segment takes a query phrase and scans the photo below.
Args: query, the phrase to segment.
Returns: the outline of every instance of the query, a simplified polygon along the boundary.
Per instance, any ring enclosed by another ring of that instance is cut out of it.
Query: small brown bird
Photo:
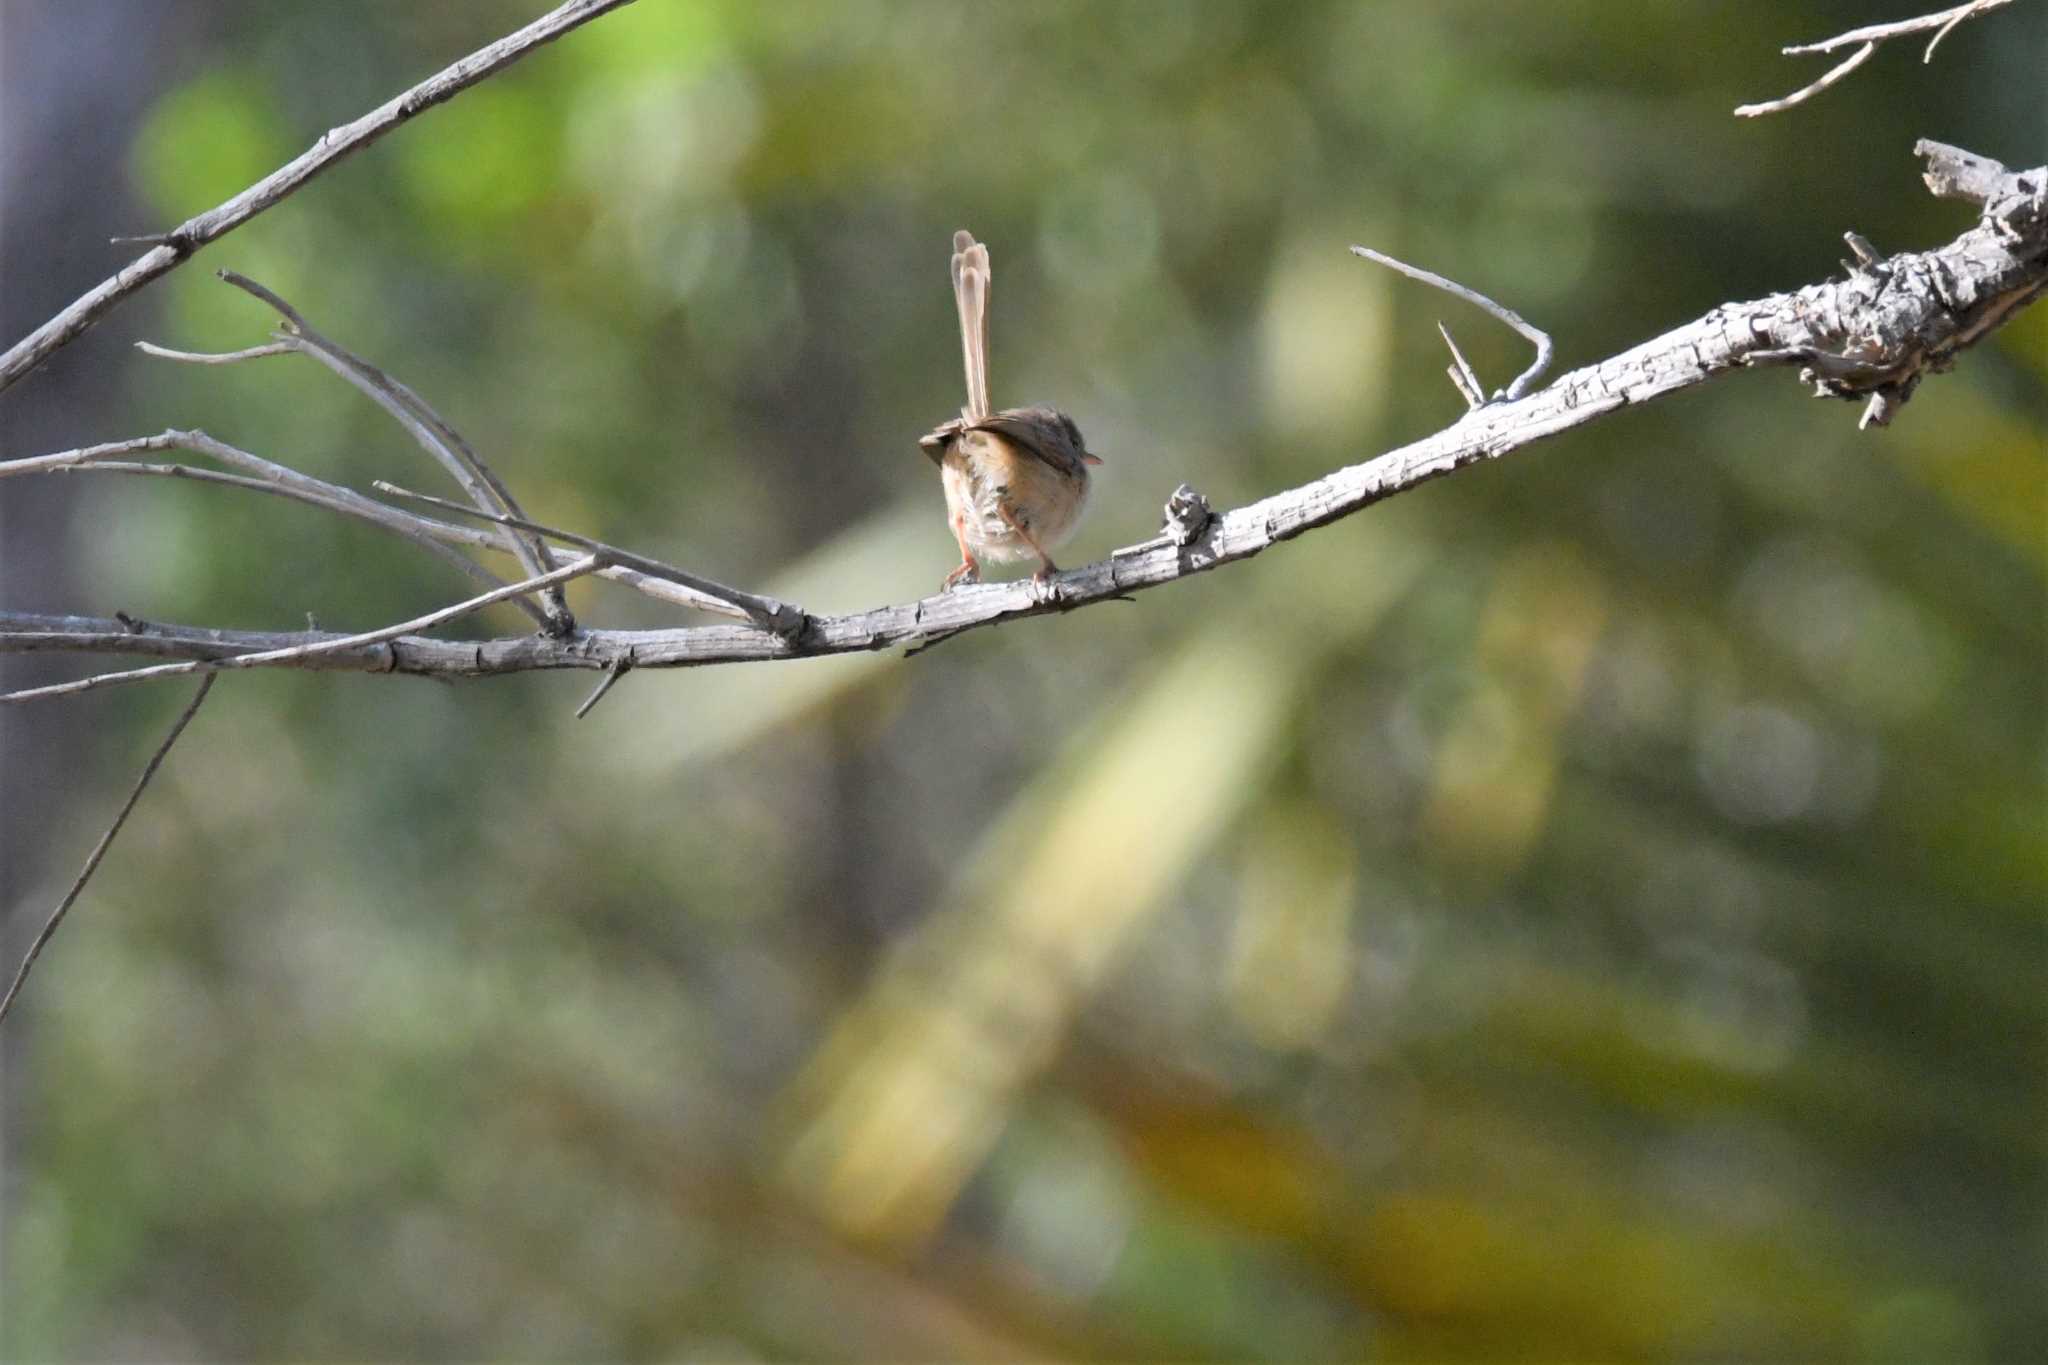
[[[1088,450],[1074,421],[1051,407],[1033,406],[993,412],[989,405],[987,371],[987,314],[992,274],[987,249],[964,230],[955,233],[951,272],[962,335],[968,401],[960,417],[944,423],[920,440],[920,446],[941,469],[950,522],[963,562],[945,578],[942,588],[978,580],[981,560],[1012,560],[1035,556],[1041,563],[1033,577],[1042,583],[1058,571],[1047,552],[1068,538],[1080,521],[1089,489],[1089,467],[1102,462]]]

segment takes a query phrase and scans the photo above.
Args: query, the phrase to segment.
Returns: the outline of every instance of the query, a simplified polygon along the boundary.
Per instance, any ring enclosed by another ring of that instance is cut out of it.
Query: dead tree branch
[[[479,510],[507,518],[499,534],[530,578],[546,573],[546,549],[538,536],[518,533],[512,523],[525,515],[510,491],[461,434],[410,388],[320,333],[287,301],[263,285],[236,272],[223,269],[218,278],[275,308],[283,320],[275,342],[309,355],[371,399],[405,429],[462,486]],[[542,627],[555,635],[566,635],[575,627],[559,585],[542,594]],[[240,359],[268,353],[258,347],[252,352],[236,353]]]
[[[459,545],[505,553],[505,546],[491,532],[420,516],[263,458],[220,441],[202,431],[170,430],[156,435],[0,463],[0,478],[35,473],[76,474],[105,473],[176,478],[276,495],[368,522],[426,546],[480,582],[499,587],[504,581],[448,547]],[[596,575],[623,584],[668,604],[752,620],[744,606],[620,564],[607,564]],[[204,455],[254,476],[238,476],[178,463],[164,464],[119,460],[120,455],[162,452],[178,449]],[[549,567],[563,567],[580,556],[547,546]],[[511,604],[526,609],[543,629],[547,621],[529,600],[515,597]],[[779,603],[786,618],[795,608]]]
[[[5,389],[92,326],[121,301],[173,269],[204,246],[278,203],[336,162],[371,143],[412,118],[485,79],[539,47],[632,0],[570,0],[525,27],[474,52],[352,122],[329,130],[301,155],[234,197],[163,234],[140,239],[156,244],[0,355],[0,391]]]
[[[1943,247],[1882,258],[1869,249],[1844,278],[1745,303],[1730,304],[1614,357],[1564,375],[1533,395],[1483,405],[1429,437],[1246,506],[1212,515],[1192,489],[1178,490],[1162,534],[1060,575],[1043,587],[1027,581],[973,585],[908,603],[839,616],[810,617],[789,634],[738,624],[641,631],[580,630],[563,639],[541,636],[450,642],[383,630],[370,636],[226,631],[113,620],[0,612],[0,652],[127,653],[169,658],[465,678],[547,669],[675,668],[921,646],[995,622],[1076,609],[1235,562],[1454,470],[1519,449],[1614,412],[1752,365],[1797,364],[1818,395],[1865,401],[1864,426],[1887,423],[1927,374],[1947,370],[1959,355],[2048,289],[2048,166],[2019,173],[1941,143],[1917,145],[1931,190],[1980,205],[1980,222]],[[80,451],[0,465],[0,476],[80,463]],[[1,695],[0,702],[63,694],[60,686]],[[602,565],[595,557],[574,562],[583,573]]]
[[[296,665],[305,659],[371,648],[446,623],[522,593],[561,584],[594,571],[602,562],[600,555],[587,555],[564,567],[535,578],[518,582],[388,627],[352,635],[307,632],[298,643],[256,652],[241,652],[143,668],[92,675],[72,681],[0,694],[0,702],[14,703],[79,694],[119,684],[237,668]]]
[[[1852,45],[1855,51],[1808,85],[1778,99],[1738,107],[1732,112],[1739,117],[1754,117],[1786,110],[1837,84],[1874,55],[1879,45],[1891,39],[1936,30],[1923,53],[1923,64],[1930,63],[1941,41],[1962,22],[2007,4],[2012,0],[1971,0],[1950,9],[1895,22],[1867,26],[1812,43],[1788,46],[1781,50],[1788,56],[1828,53]]]

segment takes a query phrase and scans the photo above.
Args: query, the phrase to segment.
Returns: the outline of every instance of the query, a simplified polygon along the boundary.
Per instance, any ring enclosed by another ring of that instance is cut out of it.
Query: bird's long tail
[[[987,370],[988,308],[992,276],[988,249],[965,230],[955,232],[951,273],[961,328],[967,393],[966,417],[973,422],[991,416]]]

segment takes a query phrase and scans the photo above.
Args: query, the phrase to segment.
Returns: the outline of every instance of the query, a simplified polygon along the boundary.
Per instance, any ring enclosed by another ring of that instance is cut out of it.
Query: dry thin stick
[[[176,463],[97,461],[50,470],[56,474],[111,473],[138,476],[154,476],[233,487],[277,496],[327,510],[389,530],[442,556],[481,584],[503,586],[505,580],[455,551],[436,536],[441,533],[467,530],[424,518],[381,518],[349,501],[338,500],[285,483]],[[532,608],[528,599],[514,599],[512,605]],[[533,607],[536,620],[545,628],[545,618]],[[499,548],[485,544],[479,548]]]
[[[1788,109],[1835,85],[1874,55],[1879,45],[1894,38],[1936,29],[1923,54],[1922,64],[1930,64],[1941,41],[1961,22],[2012,2],[2008,0],[1972,0],[1950,9],[1905,20],[1867,26],[1812,43],[1787,46],[1781,50],[1787,56],[1822,54],[1855,44],[1857,50],[1813,82],[1779,99],[1740,106],[1733,111],[1737,117],[1755,117]]]
[[[1971,0],[1953,8],[1907,19],[1863,27],[1812,43],[1789,46],[1783,49],[1784,55],[1802,55],[1830,52],[1849,45],[1870,42],[1882,43],[1891,39],[1934,29],[1938,30],[1923,55],[1923,63],[1930,62],[1936,45],[1958,24],[1981,13],[2009,4],[2012,0]]]
[[[1950,13],[1949,19],[1933,36],[1923,54],[1923,65],[1930,64],[1937,48],[1947,35],[1963,22],[1985,11],[2010,2],[2010,0],[1972,0],[1972,2],[1958,7]]]
[[[1792,108],[1841,81],[1872,57],[1877,49],[1877,43],[1865,43],[1848,57],[1806,86],[1778,99],[1739,106],[1732,111],[1737,117],[1751,118]]]
[[[201,431],[170,430],[156,435],[0,463],[0,478],[18,474],[94,472],[100,470],[126,474],[159,474],[274,494],[369,522],[426,546],[480,582],[495,586],[504,581],[448,548],[453,544],[510,554],[500,539],[490,532],[417,515],[227,445]],[[667,580],[620,565],[606,565],[597,575],[669,604],[746,618],[744,609]],[[128,463],[112,457],[181,449],[200,453],[252,471],[257,478],[247,479],[189,466]],[[511,600],[545,630],[549,624],[537,605],[525,597]],[[561,567],[578,558],[570,551],[549,546],[549,567]]]
[[[524,513],[506,485],[494,474],[467,441],[414,391],[379,368],[319,333],[292,305],[266,286],[233,271],[221,270],[218,277],[278,310],[286,327],[279,340],[303,350],[374,401],[404,427],[426,451],[442,464],[480,509],[520,517]],[[508,527],[501,534],[530,577],[545,573],[548,557],[538,537],[519,534]],[[548,630],[565,636],[573,631],[575,622],[558,587],[543,595]]]
[[[73,681],[0,694],[0,705],[75,695],[113,685],[217,670],[287,664],[308,657],[382,643],[427,630],[503,600],[587,575],[602,564],[602,556],[593,553],[555,571],[503,587],[395,625],[355,635],[332,637],[285,648],[94,675]]]
[[[1451,355],[1454,363],[1445,371],[1467,403],[1469,411],[1484,406],[1485,401],[1481,384],[1472,368],[1453,339],[1445,324],[1439,321],[1437,328]]]
[[[374,480],[372,486],[382,493],[426,503],[457,515],[522,529],[605,555],[608,560],[652,577],[669,580],[704,596],[708,605],[722,606],[780,635],[799,634],[807,617],[801,609],[776,599],[757,596],[662,562],[588,537],[516,516],[485,512],[431,495],[412,491],[383,480]]]
[[[496,73],[535,49],[632,0],[570,0],[525,27],[474,52],[351,123],[327,131],[309,150],[242,192],[160,236],[159,243],[74,302],[0,356],[0,391],[6,388],[91,327],[121,301],[179,265],[194,252],[286,198],[338,160],[366,146],[408,120]]]
[[[0,461],[0,478],[23,474],[39,473],[129,454],[141,454],[184,448],[180,438],[187,433],[168,430],[157,435],[129,439],[43,455]]]
[[[579,720],[585,717],[604,697],[632,666],[632,653],[630,649],[617,657],[607,669],[605,677],[574,713],[574,718]]]
[[[202,353],[182,351],[164,347],[139,339],[134,344],[137,349],[153,357],[191,364],[206,365],[223,365],[276,355],[297,353],[301,348],[292,341],[277,341],[233,352],[219,353]]]
[[[1350,249],[1354,253],[1439,289],[1481,308],[1520,334],[1536,348],[1536,357],[1533,363],[1502,392],[1495,395],[1494,401],[1515,401],[1526,395],[1536,380],[1549,368],[1553,355],[1553,344],[1548,334],[1530,324],[1516,313],[1481,294],[1438,274],[1406,263],[1368,247],[1353,245]]]
[[[29,948],[4,998],[0,998],[0,1021],[4,1019],[15,1003],[36,961],[81,893],[169,752],[200,708],[217,679],[217,675],[208,674],[201,681],[196,691],[142,771],[121,808],[88,857],[82,869]]]
[[[134,475],[160,475],[247,488],[293,499],[365,521],[410,540],[456,566],[471,578],[496,588],[504,581],[453,548],[446,541],[468,537],[493,549],[490,538],[402,511],[340,486],[327,483],[221,442],[202,431],[167,430],[159,435],[1,463],[0,478],[18,474],[106,471]],[[183,449],[253,473],[252,479],[174,464],[129,463],[112,458],[121,454],[158,452]],[[539,606],[521,597],[513,602],[545,630],[551,625]]]

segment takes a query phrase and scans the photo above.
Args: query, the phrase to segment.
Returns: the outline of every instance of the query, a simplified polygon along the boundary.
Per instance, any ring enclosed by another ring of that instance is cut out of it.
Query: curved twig
[[[1431,271],[1411,265],[1368,247],[1354,245],[1350,248],[1353,253],[1432,286],[1479,307],[1529,340],[1536,350],[1535,360],[1505,390],[1497,393],[1492,401],[1513,401],[1525,396],[1532,384],[1549,368],[1555,350],[1550,337],[1514,312],[1478,292]],[[1445,330],[1444,339],[1449,344],[1460,371],[1453,379],[1465,393],[1465,380],[1470,382],[1472,392],[1465,395],[1473,407],[1471,394],[1479,391],[1475,377]]]

